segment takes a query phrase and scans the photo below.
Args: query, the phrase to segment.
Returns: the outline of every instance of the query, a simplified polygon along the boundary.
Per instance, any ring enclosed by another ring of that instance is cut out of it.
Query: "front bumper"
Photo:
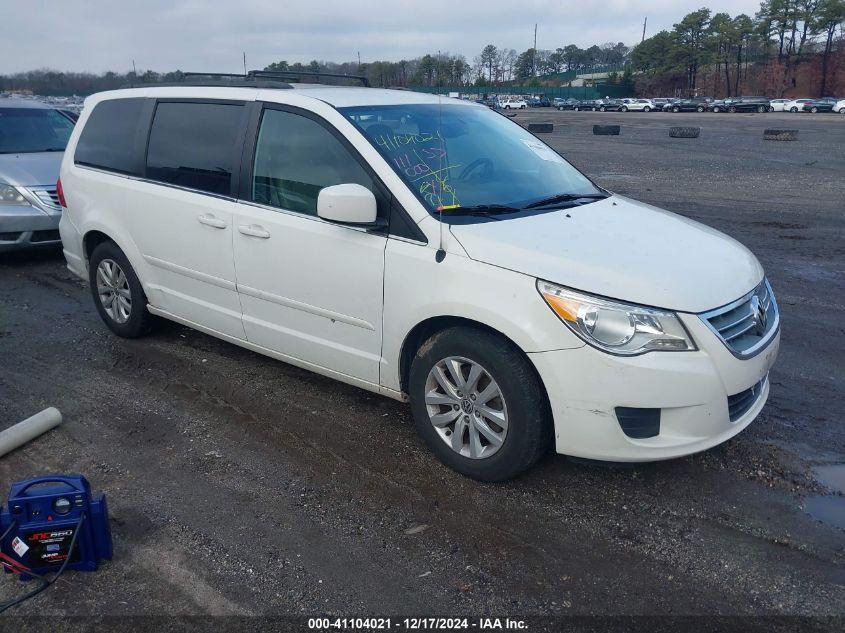
[[[750,359],[737,359],[696,315],[680,315],[700,349],[694,352],[654,352],[632,357],[612,356],[588,346],[572,349],[529,354],[546,387],[554,419],[556,452],[570,456],[607,461],[630,462],[653,461],[674,458],[706,450],[729,439],[747,427],[762,410],[769,393],[768,373],[778,354],[780,333],[776,334],[765,349]],[[639,439],[625,434],[617,416],[616,407],[660,409],[660,427],[657,436]],[[731,419],[728,399],[756,387],[744,413]]]
[[[22,250],[32,248],[57,246],[61,243],[59,232],[59,223],[61,216],[61,211],[49,211],[40,209],[34,206],[0,205],[0,253]]]

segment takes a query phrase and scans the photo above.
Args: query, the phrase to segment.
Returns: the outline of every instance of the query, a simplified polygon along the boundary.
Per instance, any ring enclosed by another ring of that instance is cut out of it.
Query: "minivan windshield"
[[[13,153],[27,153],[57,151],[64,151],[73,128],[73,122],[56,110],[45,108],[34,108],[0,107],[0,154]]]
[[[469,214],[514,217],[542,209],[589,202],[606,195],[551,148],[506,117],[482,106],[451,104],[404,104],[383,106],[362,106],[339,108],[340,112],[355,124],[420,199],[432,214],[455,215]]]

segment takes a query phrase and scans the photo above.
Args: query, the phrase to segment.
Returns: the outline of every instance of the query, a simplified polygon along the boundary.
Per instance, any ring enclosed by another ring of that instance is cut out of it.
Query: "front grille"
[[[43,189],[31,189],[32,192],[45,207],[58,210],[61,208],[56,188],[45,188]]]
[[[779,311],[769,283],[764,279],[758,287],[740,299],[720,308],[699,315],[706,324],[722,341],[735,356],[742,358],[750,357],[762,350],[775,334],[779,326]]]
[[[732,396],[728,396],[727,401],[730,421],[735,422],[745,414],[754,404],[758,399],[762,392],[767,379],[765,376],[761,381],[757,383],[752,387]]]
[[[58,230],[39,230],[33,232],[30,239],[31,242],[36,243],[54,241],[60,241],[60,235]]]

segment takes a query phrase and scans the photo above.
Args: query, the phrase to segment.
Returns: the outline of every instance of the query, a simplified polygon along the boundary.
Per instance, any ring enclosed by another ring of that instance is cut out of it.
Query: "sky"
[[[43,68],[95,72],[131,70],[133,59],[138,70],[242,72],[244,51],[248,68],[262,68],[273,61],[307,62],[313,59],[342,62],[356,60],[359,52],[362,61],[411,59],[429,52],[464,54],[470,63],[487,43],[522,51],[533,45],[534,24],[538,23],[537,44],[540,49],[552,49],[572,43],[581,46],[621,41],[631,46],[640,41],[644,18],[648,18],[646,36],[671,27],[687,13],[705,6],[716,12],[755,14],[760,0],[445,0],[209,0],[0,0],[3,34],[0,38],[0,74]]]

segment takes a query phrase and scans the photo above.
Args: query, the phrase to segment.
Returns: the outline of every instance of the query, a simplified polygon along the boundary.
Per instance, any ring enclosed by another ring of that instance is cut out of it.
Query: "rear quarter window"
[[[209,193],[228,196],[232,194],[232,176],[238,162],[241,148],[240,135],[245,109],[242,104],[174,102],[160,102],[157,106],[151,129],[147,154],[146,175],[148,179]]]
[[[93,167],[128,175],[141,175],[142,164],[136,141],[142,124],[141,117],[146,103],[146,99],[138,98],[105,100],[97,104],[88,118],[80,135],[74,155],[75,164]]]

